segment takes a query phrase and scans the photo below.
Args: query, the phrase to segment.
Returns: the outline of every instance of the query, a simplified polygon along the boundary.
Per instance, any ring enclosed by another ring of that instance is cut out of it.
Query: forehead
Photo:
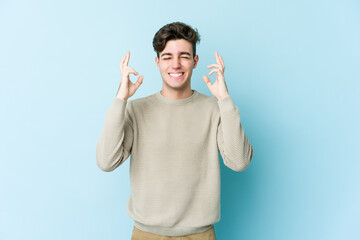
[[[187,52],[191,54],[192,54],[192,44],[188,41],[184,39],[180,39],[176,40],[171,40],[167,42],[164,49],[161,53],[161,54],[166,53],[174,54],[178,54],[182,52]]]

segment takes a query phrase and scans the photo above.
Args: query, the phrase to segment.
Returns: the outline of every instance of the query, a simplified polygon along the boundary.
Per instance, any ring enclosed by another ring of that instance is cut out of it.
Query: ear
[[[199,60],[199,56],[197,54],[194,58],[194,64],[193,69],[195,69]]]
[[[160,69],[159,64],[159,58],[157,57],[155,57],[155,62],[158,68],[159,69]]]

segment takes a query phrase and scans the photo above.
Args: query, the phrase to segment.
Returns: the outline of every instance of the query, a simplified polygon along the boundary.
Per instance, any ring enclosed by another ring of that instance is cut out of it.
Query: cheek
[[[165,69],[163,64],[159,64],[159,66],[158,67],[161,72],[163,72]]]
[[[159,66],[162,71],[166,71],[168,69],[169,65],[168,63],[164,62],[162,62]]]
[[[185,66],[186,66],[187,69],[192,70],[194,66],[194,62],[188,61],[190,62],[187,62]]]

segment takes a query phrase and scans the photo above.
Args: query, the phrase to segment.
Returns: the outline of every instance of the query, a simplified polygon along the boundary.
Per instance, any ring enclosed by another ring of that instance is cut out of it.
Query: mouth
[[[184,74],[184,72],[177,72],[175,73],[169,73],[170,76],[174,78],[181,78]]]

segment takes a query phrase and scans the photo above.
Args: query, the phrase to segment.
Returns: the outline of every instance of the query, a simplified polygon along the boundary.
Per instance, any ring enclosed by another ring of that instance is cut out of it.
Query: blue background
[[[192,88],[211,96],[201,77],[210,71],[205,67],[214,62],[214,53],[217,49],[224,59],[226,67],[225,77],[230,94],[240,111],[243,126],[255,150],[253,160],[248,169],[239,173],[231,171],[221,163],[222,184],[221,201],[221,221],[214,226],[218,239],[360,239],[359,141],[360,19],[360,2],[355,0],[301,1],[271,0],[233,1],[46,1],[2,0],[0,4],[0,120],[0,155],[0,239],[130,239],[133,223],[125,210],[130,191],[129,180],[129,160],[110,174],[103,172],[96,166],[95,147],[102,130],[106,111],[111,105],[117,91],[120,79],[119,64],[127,49],[131,51],[130,66],[145,76],[143,84],[131,99],[149,95],[161,89],[162,80],[154,62],[155,54],[152,48],[152,38],[158,29],[169,22],[182,21],[198,29],[202,39],[197,49],[201,60],[192,77]]]

